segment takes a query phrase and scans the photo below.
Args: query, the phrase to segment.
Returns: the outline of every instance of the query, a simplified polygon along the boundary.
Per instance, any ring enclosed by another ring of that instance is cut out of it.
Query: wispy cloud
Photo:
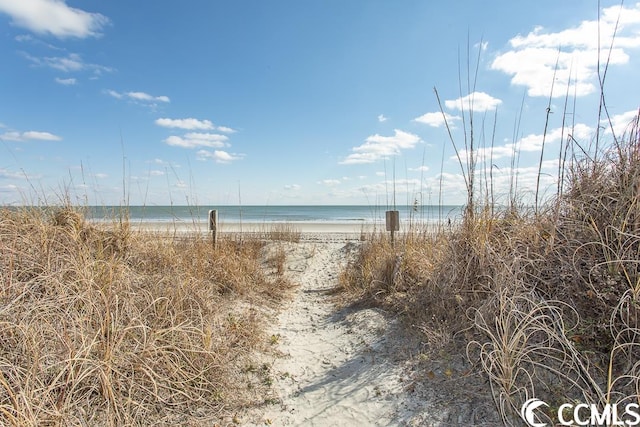
[[[409,149],[414,147],[417,143],[421,141],[418,136],[410,133],[395,129],[393,136],[383,136],[376,134],[368,137],[362,145],[352,148],[353,153],[340,162],[342,164],[355,164],[372,163],[390,156],[398,155],[402,149]]]
[[[0,168],[0,179],[25,179],[25,174],[21,172],[14,172],[4,168]]]
[[[121,100],[127,100],[141,104],[149,106],[156,106],[158,102],[165,103],[169,103],[171,99],[167,96],[154,96],[144,92],[137,91],[123,92],[119,92],[112,90],[107,90],[106,92],[108,95]]]
[[[35,65],[39,66],[48,67],[60,71],[68,73],[84,71],[92,71],[95,75],[99,75],[105,72],[113,72],[112,68],[102,65],[85,62],[79,54],[75,53],[70,53],[65,56],[37,57],[24,52],[21,53],[24,57]]]
[[[201,120],[193,118],[180,119],[160,118],[154,122],[159,126],[169,128],[176,128],[188,130],[213,130],[214,126],[212,122],[208,120]]]
[[[59,141],[63,139],[56,135],[49,132],[35,131],[18,132],[16,131],[10,131],[0,135],[0,139],[4,140],[22,142],[34,140],[39,141]]]
[[[23,34],[15,36],[14,40],[21,43],[29,43],[34,45],[41,46],[56,51],[64,51],[64,49],[50,43],[48,43],[38,38],[36,38],[29,34]]]
[[[552,83],[557,90],[552,95],[556,97],[564,96],[569,85],[569,91],[581,97],[596,91],[598,63],[613,65],[626,64],[629,60],[628,50],[640,48],[640,2],[630,6],[614,6],[603,9],[599,20],[583,21],[578,26],[551,33],[542,27],[536,27],[527,36],[517,35],[509,41],[510,49],[496,56],[491,65],[492,69],[501,71],[512,76],[511,84],[527,87],[529,96],[550,96]],[[612,50],[607,49],[613,41]]]
[[[155,120],[156,125],[167,128],[175,129],[194,130],[213,130],[224,133],[236,133],[237,131],[227,126],[216,126],[209,120],[201,120],[192,118],[182,119],[170,119],[165,117]],[[110,93],[111,96],[122,95],[117,93],[113,94]],[[167,102],[170,100],[167,97]]]
[[[214,150],[213,152],[206,150],[201,150],[197,152],[197,160],[212,160],[218,163],[230,163],[237,160],[240,160],[245,156],[241,154],[231,153],[221,150]]]
[[[158,165],[165,166],[169,165],[169,162],[159,158],[155,158],[151,160],[146,161],[148,162],[146,163],[150,163]]]
[[[86,11],[68,6],[64,1],[58,0],[0,0],[0,12],[7,14],[11,17],[13,25],[18,26],[39,34],[49,34],[59,38],[73,37],[78,38],[95,37],[100,35],[105,26],[109,24],[109,19],[103,15]]]
[[[567,138],[569,134],[578,141],[588,140],[593,133],[593,129],[586,125],[582,124],[576,124],[572,130],[568,128],[564,129],[560,127],[549,130],[546,135],[540,134],[530,134],[522,138],[514,144],[510,143],[498,146],[481,148],[475,151],[476,157],[481,160],[492,158],[494,160],[507,157],[510,157],[519,152],[538,152],[542,149],[543,140],[545,144],[553,144],[559,142],[563,137]],[[461,150],[460,154],[464,159],[468,154],[468,150]]]
[[[382,114],[379,114],[377,118],[380,123],[386,122],[389,119],[386,117]]]
[[[0,193],[15,193],[19,191],[19,187],[13,184],[8,184],[10,185],[4,185],[0,186]]]
[[[331,187],[334,186],[341,184],[342,181],[338,179],[326,179],[318,181],[318,185],[319,184]]]
[[[293,191],[297,191],[301,189],[302,187],[301,185],[297,184],[287,184],[289,185],[285,185],[284,188],[286,190]]]
[[[452,100],[446,100],[445,105],[448,109],[464,111],[469,111],[482,112],[494,109],[503,102],[501,100],[483,92],[474,92],[462,97]]]
[[[165,139],[165,143],[169,145],[185,148],[209,147],[212,148],[221,148],[227,146],[226,142],[229,138],[224,135],[209,133],[186,133],[183,137],[175,136],[171,136]]]
[[[69,78],[65,79],[59,78],[54,78],[55,82],[62,85],[67,86],[75,85],[77,82],[78,81],[74,78]]]
[[[632,110],[623,113],[611,116],[611,125],[606,120],[603,124],[603,126],[607,127],[607,132],[610,133],[613,127],[613,132],[615,132],[616,137],[620,137],[629,133],[633,129],[633,125],[637,125],[640,112],[639,110]]]

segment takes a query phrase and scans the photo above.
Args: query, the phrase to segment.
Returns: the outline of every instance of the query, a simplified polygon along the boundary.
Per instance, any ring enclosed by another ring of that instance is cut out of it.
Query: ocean
[[[229,205],[209,206],[179,206],[131,206],[123,208],[116,206],[89,206],[86,210],[85,216],[91,220],[98,221],[119,218],[121,214],[126,214],[131,222],[160,222],[195,223],[206,224],[208,220],[208,211],[214,209],[218,211],[218,218],[221,223],[293,223],[300,222],[315,223],[319,222],[336,223],[359,222],[365,224],[380,224],[385,222],[385,210],[392,210],[384,206],[350,205],[251,205],[233,206]],[[462,206],[426,206],[397,206],[401,222],[428,223],[455,221],[461,217]]]

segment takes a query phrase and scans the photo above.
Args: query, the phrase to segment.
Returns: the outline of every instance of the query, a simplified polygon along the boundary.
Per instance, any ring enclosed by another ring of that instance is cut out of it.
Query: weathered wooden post
[[[386,230],[391,232],[391,238],[392,248],[394,245],[394,232],[399,230],[399,211],[395,210],[390,211],[386,211]]]
[[[213,248],[215,251],[217,244],[217,233],[218,215],[218,211],[216,210],[209,210],[209,229],[212,233],[212,242]]]

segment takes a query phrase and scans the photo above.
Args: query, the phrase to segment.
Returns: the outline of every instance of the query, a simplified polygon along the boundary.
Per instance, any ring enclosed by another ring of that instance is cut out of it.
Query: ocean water
[[[123,208],[116,206],[91,206],[87,208],[85,216],[89,219],[98,221],[119,218],[121,214],[128,215],[129,220],[133,222],[162,222],[195,223],[206,224],[208,220],[208,211],[214,209],[218,211],[218,218],[221,223],[284,223],[307,222],[311,223],[320,222],[347,223],[352,222],[384,224],[387,206],[345,205],[300,205],[280,206],[258,205],[237,206],[223,205],[221,206],[131,206]],[[401,222],[428,223],[446,222],[450,220],[455,221],[461,217],[462,206],[397,206]]]

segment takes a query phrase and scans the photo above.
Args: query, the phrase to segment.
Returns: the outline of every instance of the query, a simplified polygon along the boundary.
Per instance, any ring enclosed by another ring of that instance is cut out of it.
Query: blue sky
[[[238,204],[240,194],[242,204],[387,204],[395,190],[397,203],[463,203],[465,182],[434,93],[436,87],[460,155],[464,158],[464,130],[472,111],[480,183],[486,170],[492,170],[497,200],[504,200],[516,175],[519,195],[526,200],[535,190],[547,105],[552,94],[540,183],[546,195],[554,191],[561,140],[569,134],[584,147],[592,145],[598,122],[598,47],[602,65],[609,59],[604,92],[615,133],[621,134],[640,106],[640,3],[600,1],[570,0],[509,1],[341,0],[307,1],[279,0],[187,1],[146,0],[126,1],[0,0],[0,204],[55,203],[66,197],[79,204],[120,204],[125,196],[130,204]],[[612,131],[602,130],[601,141],[612,141]]]

